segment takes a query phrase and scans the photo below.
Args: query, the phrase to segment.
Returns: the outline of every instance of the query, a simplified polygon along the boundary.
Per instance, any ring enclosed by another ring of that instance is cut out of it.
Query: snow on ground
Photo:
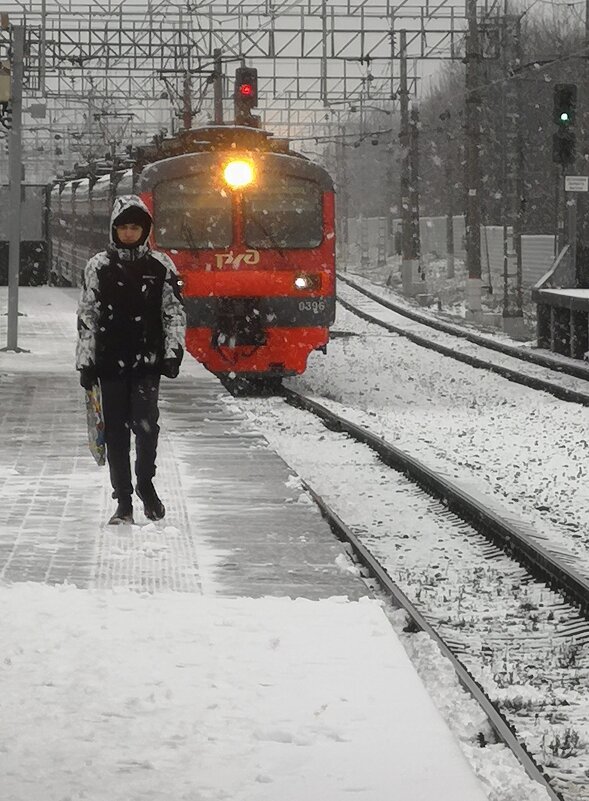
[[[478,370],[418,346],[394,334],[390,334],[338,307],[335,329],[357,334],[331,340],[327,356],[312,354],[306,374],[292,381],[293,386],[347,407],[344,413],[428,464],[476,487],[478,491],[493,497],[517,517],[531,523],[537,532],[578,556],[580,565],[589,571],[589,437],[588,432],[589,410],[506,380],[490,372]]]
[[[306,797],[328,801],[408,798],[407,787],[414,788],[410,801],[482,801],[484,795],[418,678],[377,601],[367,599],[353,603],[339,597],[318,602],[281,598],[225,599],[170,593],[148,596],[125,591],[104,593],[26,583],[0,588],[1,630],[0,766],[3,801],[128,801],[165,798],[177,801],[298,801]],[[395,689],[401,682],[405,695]]]
[[[371,450],[343,435],[329,431],[313,416],[286,405],[278,399],[251,399],[238,398],[227,401],[246,410],[252,421],[289,465],[314,488],[385,565],[392,576],[409,573],[413,564],[423,563],[423,572],[433,575],[441,571],[445,579],[444,588],[456,597],[460,597],[460,587],[453,584],[444,561],[463,560],[468,546],[450,520],[446,527],[456,534],[452,550],[444,538],[444,555],[440,555],[440,538],[444,525],[435,512],[429,513],[424,504],[424,494],[419,490],[407,491],[408,480],[387,469]],[[390,617],[430,694],[457,738],[465,755],[488,792],[489,801],[547,801],[547,792],[528,778],[509,750],[503,744],[494,744],[494,737],[479,707],[461,687],[451,666],[425,634],[405,634],[403,630],[406,620],[405,612],[394,612]],[[479,733],[487,741],[486,747],[480,748]],[[383,552],[389,553],[391,565],[383,558]],[[301,498],[308,498],[300,482]]]
[[[372,801],[408,797],[395,785],[415,770],[421,784],[432,764],[425,748],[425,712],[395,697],[396,677],[408,675],[409,666],[376,602],[344,603],[340,598],[316,603],[283,599],[228,599],[161,593],[152,596],[18,584],[0,587],[0,654],[0,772],[3,801],[127,801],[168,798],[183,801],[234,801],[299,800],[306,795],[326,801],[356,798]],[[344,398],[346,389],[368,409],[370,420],[381,419],[409,444],[421,425],[442,451],[456,447],[438,427],[450,410],[455,428],[460,431],[460,412],[469,420],[469,404],[420,387],[421,380],[417,356],[404,351],[407,342],[369,329],[366,337],[334,340],[326,357],[313,356],[307,376],[297,381]],[[430,686],[437,685],[437,701],[445,710],[491,801],[540,801],[546,795],[529,782],[502,745],[478,749],[475,734],[485,725],[429,642],[418,635],[407,644]],[[37,305],[34,332],[26,318],[21,319],[19,342],[30,354],[0,354],[0,381],[18,381],[18,371],[70,371],[74,347],[58,348],[51,332],[57,318],[67,337],[75,337],[75,291],[51,292],[46,321]],[[423,799],[441,801],[449,791],[453,801],[476,801],[479,791],[468,768],[445,778],[437,763],[433,770],[434,789]],[[309,441],[293,430],[292,449],[308,459]],[[444,729],[442,740],[447,751],[431,757],[457,756],[455,744]],[[27,300],[44,288],[22,292],[24,312],[28,312]],[[364,326],[339,316],[338,327]],[[0,315],[0,339],[5,340],[4,318]],[[345,483],[346,463],[338,462]],[[443,405],[436,415],[434,399]],[[373,361],[366,361],[367,344]],[[348,469],[358,470],[352,458]]]
[[[227,598],[160,592],[152,595],[19,582],[0,586],[0,798],[4,801],[161,801],[297,801],[301,799],[382,801],[410,796],[412,801],[482,801],[484,792],[428,696],[377,601],[334,598],[316,602],[283,598]],[[0,381],[18,386],[25,373],[29,388],[37,373],[54,372],[57,383],[73,369],[76,292],[41,289],[21,291],[21,309],[29,316],[19,320],[19,345],[30,353],[0,353]],[[518,801],[521,795],[490,794],[491,801]],[[96,476],[89,473],[85,479],[90,497],[96,494]],[[14,468],[0,456],[0,476],[11,476]],[[5,322],[0,301],[0,340],[5,340]],[[27,457],[33,467],[36,456],[32,447]],[[65,334],[56,339],[56,325]],[[227,397],[220,388],[219,403]]]

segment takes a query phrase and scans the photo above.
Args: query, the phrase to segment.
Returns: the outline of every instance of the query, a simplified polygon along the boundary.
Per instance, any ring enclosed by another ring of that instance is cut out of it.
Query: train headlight
[[[252,183],[254,179],[254,167],[252,162],[242,159],[237,160],[233,160],[226,164],[223,171],[223,176],[226,183],[233,189],[240,189]]]
[[[319,289],[321,286],[321,275],[302,273],[295,276],[294,283],[295,288],[301,290],[310,290]]]

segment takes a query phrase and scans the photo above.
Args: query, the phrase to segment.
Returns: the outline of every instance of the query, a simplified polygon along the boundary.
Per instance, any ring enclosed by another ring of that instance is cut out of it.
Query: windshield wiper
[[[191,250],[198,250],[196,243],[193,232],[191,227],[188,223],[186,219],[184,219],[181,226],[181,232],[185,238],[187,240]]]
[[[282,258],[286,258],[283,250],[274,237],[268,230],[257,214],[249,211],[247,215],[256,225],[260,228],[267,239],[278,252]]]

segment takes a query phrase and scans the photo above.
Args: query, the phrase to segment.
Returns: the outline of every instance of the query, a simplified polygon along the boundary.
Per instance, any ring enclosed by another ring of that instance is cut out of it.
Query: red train
[[[117,194],[139,194],[153,214],[152,246],[171,255],[183,280],[187,315],[187,349],[212,372],[222,377],[277,383],[282,377],[303,373],[311,350],[325,350],[335,315],[335,259],[334,194],[332,181],[324,169],[290,150],[286,141],[274,139],[268,132],[244,126],[214,126],[188,131],[137,150],[132,169],[114,171],[101,177],[94,175],[57,183],[51,193],[50,226],[52,251],[51,270],[55,282],[78,285],[86,259],[106,244],[111,202]]]

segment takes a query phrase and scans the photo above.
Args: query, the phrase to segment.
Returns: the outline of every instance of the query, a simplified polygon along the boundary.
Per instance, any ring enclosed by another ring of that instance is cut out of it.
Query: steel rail
[[[524,746],[517,738],[515,730],[487,696],[482,688],[454,654],[435,630],[393,580],[386,570],[374,556],[360,541],[339,517],[311,487],[303,480],[303,485],[312,497],[339,540],[350,545],[359,563],[364,566],[378,583],[386,596],[393,600],[394,604],[404,609],[418,629],[422,630],[431,637],[442,653],[451,663],[454,671],[461,685],[481,707],[498,739],[508,747],[518,760],[530,778],[540,784],[545,789],[551,801],[564,801],[563,796],[550,785],[549,779]]]
[[[368,446],[377,453],[385,464],[403,473],[428,493],[439,500],[449,509],[518,562],[537,579],[560,593],[585,616],[589,618],[589,581],[575,570],[562,562],[541,545],[533,540],[533,532],[526,533],[521,523],[509,519],[487,507],[484,501],[452,480],[437,473],[412,456],[392,444],[333,412],[317,402],[290,389],[283,388],[280,393],[289,404],[315,414],[332,430],[346,433],[355,440]]]
[[[585,393],[563,387],[546,380],[526,375],[513,369],[488,362],[478,357],[455,350],[448,346],[429,340],[422,336],[406,330],[399,326],[381,320],[357,308],[341,298],[337,298],[338,302],[345,308],[354,314],[365,320],[406,338],[418,345],[437,352],[474,367],[494,372],[511,381],[538,390],[543,390],[561,400],[577,403],[589,407],[589,391]]]
[[[357,283],[353,279],[338,273],[337,278],[357,291],[392,311],[429,327],[467,340],[473,343],[487,348],[552,370],[579,378],[589,380],[589,366],[564,363],[549,355],[529,350],[519,346],[495,341],[475,332],[465,329],[459,325],[435,319],[403,305],[382,297]]]

